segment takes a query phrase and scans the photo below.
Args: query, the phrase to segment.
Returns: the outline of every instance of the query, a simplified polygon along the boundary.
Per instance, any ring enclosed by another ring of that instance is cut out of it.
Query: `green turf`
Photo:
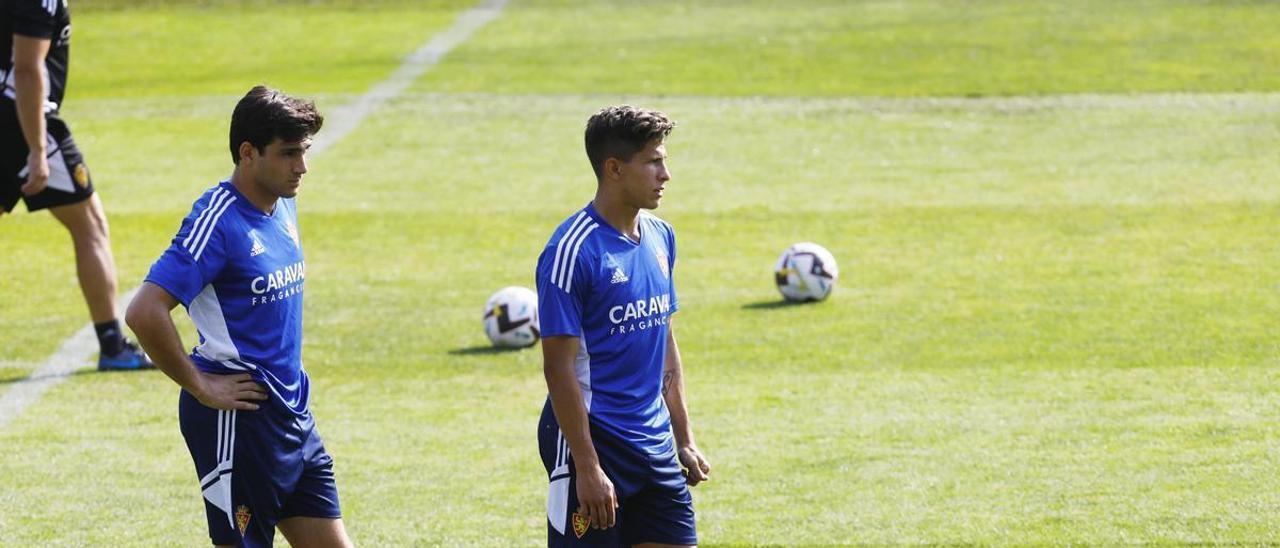
[[[1280,8],[1269,2],[1006,0],[961,3],[948,0],[882,1],[807,0],[796,2],[761,0],[686,2],[672,0],[636,3],[616,0],[595,2],[537,1],[514,3],[507,15],[445,61],[441,70],[424,78],[418,88],[442,91],[644,94],[751,95],[996,96],[1085,93],[1268,91],[1280,86],[1280,34],[1270,31],[1280,25]]]
[[[1280,99],[1275,93],[1084,95],[966,99],[824,97],[847,93],[798,76],[776,90],[760,83],[722,88],[716,72],[689,69],[681,96],[635,83],[603,88],[584,64],[581,79],[511,73],[511,84],[486,80],[493,65],[523,66],[539,47],[557,52],[548,69],[604,46],[607,33],[578,35],[592,47],[540,44],[574,36],[547,27],[542,39],[514,30],[570,13],[586,20],[616,6],[518,3],[447,62],[312,162],[299,202],[308,264],[305,356],[318,424],[335,459],[348,529],[361,545],[535,545],[544,538],[545,477],[535,451],[534,428],[544,395],[539,351],[490,352],[479,326],[483,302],[506,284],[532,286],[533,262],[554,225],[589,199],[593,183],[580,147],[584,118],[601,105],[625,100],[666,109],[681,123],[668,144],[675,179],[658,214],[674,223],[680,240],[677,320],[696,435],[714,465],[712,482],[694,489],[703,545],[881,543],[1271,543],[1280,538],[1280,465],[1275,454],[1280,356],[1273,319],[1280,315],[1280,163]],[[0,536],[6,544],[201,545],[205,540],[198,488],[175,421],[176,387],[161,374],[82,374],[56,387],[0,434]],[[108,206],[123,289],[137,283],[200,191],[229,173],[224,126],[245,74],[212,91],[161,81],[164,92],[84,92],[66,108]],[[84,323],[65,235],[49,216],[20,213],[0,219],[0,346],[0,392],[14,385]],[[828,302],[787,307],[771,285],[771,264],[786,246],[801,239],[822,242],[841,260],[841,284]],[[672,34],[714,14],[776,31],[838,19],[800,12],[783,19],[769,5],[706,3],[672,19]],[[319,80],[302,62],[276,73],[332,110],[350,102],[363,72],[335,64]],[[1210,13],[1174,27],[1192,35],[1219,33],[1238,9],[1264,22],[1270,5],[1142,2],[1118,10]],[[83,18],[115,30],[184,10],[197,26],[218,25],[233,2],[205,8],[104,9]],[[816,13],[900,12],[901,20],[956,30],[933,3],[813,5]],[[1027,11],[1013,4],[978,4],[993,27],[1016,28]],[[1133,80],[1139,90],[1273,89],[1236,76],[1237,88]],[[309,5],[312,32],[338,24],[349,5]],[[1246,54],[1214,63],[1214,74],[1261,74]],[[1072,62],[1058,69],[1053,81],[1088,76],[1094,65]],[[611,27],[613,38],[644,36],[644,18]],[[969,81],[1001,81],[1000,67],[969,67]],[[478,79],[466,85],[456,60],[468,57]],[[738,67],[744,58],[727,47],[712,56]],[[1064,21],[1061,35],[1097,39]],[[632,65],[640,74],[660,69],[658,59]],[[763,56],[761,74],[789,64]],[[1018,33],[993,34],[1014,52]],[[317,59],[351,52],[304,48]],[[1240,31],[1239,45],[1272,38]],[[108,81],[85,61],[83,78]],[[836,70],[844,62],[820,57],[812,62]],[[1009,86],[994,95],[1045,92]],[[751,45],[727,32],[724,43]]]
[[[158,97],[221,94],[242,95],[250,86],[261,83],[298,93],[361,92],[396,69],[404,56],[451,23],[459,9],[471,4],[462,0],[433,1],[429,3],[340,1],[314,4],[302,2],[176,2],[147,9],[107,9],[117,4],[109,0],[100,8],[91,3],[83,15],[75,11],[74,68],[68,85],[69,103],[84,97]]]

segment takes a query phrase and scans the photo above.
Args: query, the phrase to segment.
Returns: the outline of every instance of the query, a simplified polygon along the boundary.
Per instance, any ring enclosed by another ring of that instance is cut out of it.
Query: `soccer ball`
[[[515,348],[531,346],[537,342],[540,336],[536,293],[529,289],[517,286],[510,286],[502,289],[492,295],[486,303],[483,321],[483,326],[486,334],[494,346]]]
[[[808,242],[793,244],[780,257],[775,268],[775,282],[780,292],[788,301],[819,301],[825,299],[834,288],[838,277],[838,266],[832,254],[820,245]]]

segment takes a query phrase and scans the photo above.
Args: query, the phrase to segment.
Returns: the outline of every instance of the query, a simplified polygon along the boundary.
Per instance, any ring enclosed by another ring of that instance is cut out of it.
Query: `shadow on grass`
[[[744,304],[741,308],[745,310],[769,310],[814,305],[821,301],[793,301],[782,299],[778,299]]]
[[[477,346],[453,349],[448,351],[448,354],[459,356],[484,355],[489,355],[511,353],[519,352],[533,347],[521,347],[517,348],[505,347],[497,347],[486,345],[481,346]]]
[[[142,371],[117,370],[109,371],[100,371],[93,367],[85,367],[68,372],[64,371],[51,373],[41,374],[33,373],[30,375],[18,377],[0,378],[0,385],[18,384],[26,382],[37,382],[53,378],[77,376],[91,374],[132,374],[142,372]],[[158,371],[152,369],[147,371]]]

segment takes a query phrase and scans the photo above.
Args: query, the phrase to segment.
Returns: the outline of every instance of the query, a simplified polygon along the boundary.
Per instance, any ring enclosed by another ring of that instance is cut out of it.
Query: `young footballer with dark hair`
[[[539,448],[551,484],[547,504],[549,546],[599,545],[689,546],[698,544],[692,500],[688,487],[709,479],[710,466],[695,443],[685,403],[681,359],[671,324],[678,307],[672,275],[677,258],[673,227],[645,211],[658,207],[670,177],[664,140],[675,125],[661,112],[624,106],[605,108],[590,118],[585,131],[586,152],[597,179],[595,199],[557,227],[539,258],[536,274],[548,398],[539,424]]]
[[[319,437],[309,406],[309,380],[301,360],[303,296],[306,270],[297,225],[295,198],[307,168],[305,153],[324,120],[313,104],[258,85],[239,101],[230,120],[230,151],[235,167],[231,177],[208,190],[194,204],[170,245],[152,267],[138,295],[130,305],[126,319],[161,369],[181,386],[178,420],[200,480],[211,539],[215,545],[271,546],[277,527],[292,546],[350,546],[341,518],[332,461]],[[188,356],[169,314],[180,303],[186,308],[200,335],[200,345]]]

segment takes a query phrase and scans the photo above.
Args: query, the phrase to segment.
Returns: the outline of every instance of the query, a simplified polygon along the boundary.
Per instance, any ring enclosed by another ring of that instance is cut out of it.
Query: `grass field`
[[[537,545],[545,540],[545,481],[533,433],[545,393],[539,351],[490,352],[479,325],[485,298],[503,285],[533,286],[533,263],[555,224],[589,200],[594,188],[580,142],[585,118],[603,105],[625,102],[661,108],[681,123],[668,144],[674,178],[659,214],[678,230],[680,313],[676,317],[696,435],[713,464],[713,481],[694,489],[703,545],[890,543],[1280,543],[1280,157],[1280,7],[1270,3],[1169,1],[1097,2],[619,2],[513,0],[504,12],[335,146],[314,158],[299,201],[308,265],[305,358],[318,424],[334,456],[347,528],[359,545]],[[84,0],[77,8],[70,95],[64,108],[109,212],[122,292],[138,284],[200,192],[230,173],[225,131],[235,99],[259,81],[316,99],[322,110],[338,110],[396,69],[404,56],[447,27],[471,2],[128,3]],[[198,485],[176,424],[177,389],[162,373],[102,374],[86,371],[57,386],[0,432],[0,543],[18,545],[201,545],[207,541]],[[0,222],[0,391],[15,389],[86,321],[67,236],[50,216],[18,211]],[[830,300],[816,305],[781,306],[769,269],[787,244],[819,241],[839,258],[843,278]]]

